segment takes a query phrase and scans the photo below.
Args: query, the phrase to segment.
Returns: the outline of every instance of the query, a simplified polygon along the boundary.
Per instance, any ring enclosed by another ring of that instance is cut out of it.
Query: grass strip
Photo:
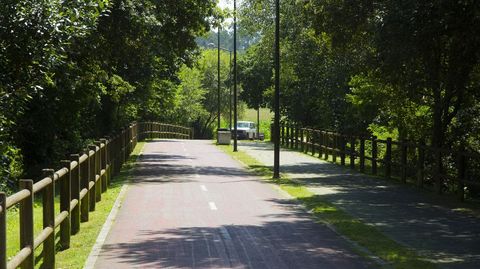
[[[273,174],[271,168],[260,162],[243,151],[233,152],[230,146],[218,145],[223,151],[249,168],[252,172],[266,180],[277,185],[284,191],[293,197],[307,208],[318,221],[326,223],[333,227],[336,231],[359,245],[365,248],[374,255],[387,262],[386,268],[406,268],[410,269],[415,268],[438,268],[435,264],[419,256],[412,250],[396,242],[388,237],[372,226],[364,223],[362,221],[351,216],[336,206],[310,191],[302,184],[291,180],[286,175],[282,174],[281,179],[275,180],[272,179]],[[360,249],[358,251],[365,256],[370,256],[364,251]]]
[[[123,166],[120,173],[111,180],[108,190],[102,194],[102,201],[96,204],[96,210],[89,213],[89,221],[81,223],[80,228],[80,232],[71,236],[71,244],[69,249],[60,251],[58,242],[59,238],[59,226],[56,230],[57,249],[56,258],[56,268],[71,269],[83,268],[85,262],[92,248],[96,241],[98,235],[112,208],[123,185],[128,182],[138,157],[146,142],[138,142],[137,145],[127,161]],[[18,211],[10,210],[7,214],[7,254],[10,259],[19,251],[19,218]],[[34,211],[34,219],[35,235],[42,230],[42,206],[41,199],[36,199]],[[36,268],[42,268],[42,245],[35,250],[36,260]],[[55,212],[59,212],[59,202],[57,197],[55,204]]]

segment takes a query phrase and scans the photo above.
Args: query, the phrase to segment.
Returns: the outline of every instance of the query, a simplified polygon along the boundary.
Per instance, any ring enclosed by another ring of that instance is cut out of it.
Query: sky
[[[231,10],[233,10],[233,0],[219,0],[218,6],[223,9],[228,7]],[[233,23],[233,19],[231,18],[227,18],[225,22],[228,24],[229,24]],[[237,9],[242,1],[243,0],[237,0]]]
[[[218,6],[222,8],[222,9],[228,6],[228,8],[231,4],[232,6],[232,0],[220,0]]]
[[[231,9],[233,9],[233,0],[220,0],[218,6],[222,8],[229,7]],[[243,0],[238,0],[236,1],[237,3],[237,8],[238,8],[240,4],[242,1]]]

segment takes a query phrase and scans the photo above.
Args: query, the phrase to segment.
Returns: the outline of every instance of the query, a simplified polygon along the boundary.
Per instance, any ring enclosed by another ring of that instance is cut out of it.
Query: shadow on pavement
[[[298,221],[273,221],[258,225],[223,225],[216,227],[187,227],[160,231],[142,230],[134,242],[103,246],[107,261],[109,256],[119,260],[127,266],[146,268],[268,268],[372,268],[376,265],[359,263],[358,257],[345,252],[345,248],[334,236],[326,237],[324,233],[317,233],[316,224],[310,221],[296,220]],[[286,216],[276,216],[282,218]]]
[[[413,248],[416,252],[438,264],[451,268],[480,268],[480,218],[457,209],[463,205],[444,201],[433,194],[408,186],[384,179],[375,178],[337,165],[325,162],[298,152],[282,149],[281,163],[281,172],[289,175],[291,179],[301,182],[322,199],[329,201],[353,216],[376,227],[394,240]],[[244,151],[268,165],[272,163],[271,145],[264,145],[260,143],[241,145]]]

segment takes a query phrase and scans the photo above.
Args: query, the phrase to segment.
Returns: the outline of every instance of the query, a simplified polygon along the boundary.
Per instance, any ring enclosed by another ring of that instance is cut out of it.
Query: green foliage
[[[22,156],[20,150],[9,145],[7,145],[0,141],[0,155],[1,153],[0,162],[0,191],[6,192],[8,193],[16,187],[16,179],[19,178],[23,171],[22,162]]]
[[[200,138],[211,138],[216,127],[218,102],[218,78],[217,71],[218,53],[216,49],[204,50],[193,67],[183,66],[179,73],[180,83],[177,90],[178,94],[177,98],[178,104],[175,113],[177,121],[183,124],[192,123],[195,129],[195,134]],[[220,59],[220,83],[221,87],[220,94],[220,112],[225,118],[229,113],[230,92],[226,82],[230,79],[229,73],[230,71],[229,64],[229,54],[225,52],[221,52]]]
[[[438,147],[460,146],[479,150],[472,137],[479,137],[475,118],[466,115],[478,115],[479,91],[480,5],[477,1],[396,1],[390,0],[366,1],[290,1],[281,2],[281,110],[286,120],[304,125],[336,130],[341,132],[387,134],[392,135],[394,139],[424,139]],[[258,1],[246,0],[242,3],[241,24],[253,34],[262,34],[257,49],[247,50],[248,68],[272,59],[274,20],[273,1],[264,0]],[[244,87],[243,98],[249,102],[252,97],[267,96],[266,100],[271,106],[272,81],[271,76],[268,85],[260,87]],[[259,72],[260,81],[269,76]],[[246,79],[244,86],[252,82]]]
[[[80,151],[94,139],[109,134],[134,120],[142,119],[171,121],[175,113],[176,99],[176,73],[183,64],[191,64],[198,53],[195,38],[209,30],[210,18],[214,15],[215,0],[194,1],[190,0],[175,1],[101,0],[73,1],[47,0],[36,1],[30,0],[13,1],[9,0],[0,2],[0,107],[0,131],[1,153],[5,157],[1,164],[2,174],[1,184],[5,185],[5,178],[14,183],[23,169],[17,169],[23,161],[27,177],[35,177],[39,170],[60,159],[64,159],[66,154]],[[11,167],[16,167],[13,173]]]

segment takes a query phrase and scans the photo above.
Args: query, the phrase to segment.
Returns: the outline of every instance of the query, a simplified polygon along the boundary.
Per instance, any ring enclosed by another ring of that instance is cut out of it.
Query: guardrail
[[[0,269],[11,269],[19,267],[30,269],[35,267],[35,258],[34,251],[43,243],[43,268],[55,268],[55,229],[59,227],[61,249],[69,249],[71,236],[80,232],[80,223],[89,221],[89,212],[94,211],[97,203],[101,201],[102,195],[108,188],[111,178],[119,173],[121,168],[136,145],[138,141],[147,138],[171,138],[184,139],[193,138],[193,131],[189,128],[173,125],[150,122],[141,123],[133,123],[111,138],[103,138],[91,145],[83,153],[70,155],[70,160],[61,161],[63,168],[56,171],[49,169],[42,170],[43,178],[35,183],[30,179],[22,179],[19,183],[20,190],[11,196],[6,197],[5,193],[0,193]],[[19,206],[20,226],[20,250],[7,263],[7,210],[17,205]],[[34,195],[42,193],[43,229],[39,234],[34,235]],[[60,199],[60,212],[55,213],[54,202],[56,188]],[[54,187],[59,183],[59,188]]]
[[[335,164],[339,158],[341,165],[346,165],[346,159],[350,160],[348,165],[353,169],[358,169],[364,173],[368,167],[372,175],[382,174],[386,178],[397,178],[404,183],[409,182],[423,188],[432,188],[436,193],[449,192],[455,192],[462,201],[465,197],[465,186],[480,188],[480,154],[466,151],[431,147],[422,142],[404,141],[394,141],[390,138],[381,140],[374,136],[365,136],[342,134],[334,132],[301,127],[287,124],[280,124],[280,137],[281,145],[315,155],[326,160],[331,157]],[[365,166],[368,161],[369,167]]]

